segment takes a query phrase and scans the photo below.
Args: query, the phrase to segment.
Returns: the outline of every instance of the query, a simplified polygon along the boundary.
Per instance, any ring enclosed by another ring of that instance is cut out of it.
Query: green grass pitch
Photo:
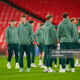
[[[31,72],[26,72],[27,67],[26,66],[26,59],[24,56],[24,72],[20,73],[22,72],[19,72],[19,69],[15,69],[15,60],[13,57],[11,63],[12,69],[10,70],[9,71],[6,67],[7,62],[7,58],[5,57],[0,57],[0,80],[79,80],[80,78],[80,68],[76,68],[75,67],[76,71],[75,73],[68,72],[64,73],[60,73],[58,72],[59,70],[59,66],[58,64],[58,68],[54,68],[53,66],[53,69],[57,72],[53,73],[45,73],[44,74],[43,69],[39,68],[41,67],[33,68],[31,66]],[[36,57],[35,62],[38,66],[38,57]]]

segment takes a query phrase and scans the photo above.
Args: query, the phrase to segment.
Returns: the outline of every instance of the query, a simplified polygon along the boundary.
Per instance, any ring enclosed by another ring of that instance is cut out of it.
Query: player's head
[[[44,24],[45,23],[41,23],[40,26],[40,28],[42,28]]]
[[[20,18],[21,22],[24,22],[22,23],[26,22],[26,16],[24,15],[23,14]]]
[[[76,18],[75,19],[74,17],[69,20],[74,24],[76,24],[77,23]]]
[[[52,14],[48,14],[46,17],[47,20],[51,22],[53,21],[53,15]]]
[[[13,18],[10,22],[11,27],[12,26],[15,26],[15,22],[16,23],[14,19]]]
[[[30,25],[31,23],[33,27],[34,24],[34,21],[29,21]]]
[[[69,19],[68,13],[63,13],[62,17],[64,18],[62,19]]]

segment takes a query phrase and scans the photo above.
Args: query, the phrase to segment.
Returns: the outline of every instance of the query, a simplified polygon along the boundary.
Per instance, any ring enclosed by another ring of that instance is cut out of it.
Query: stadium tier
[[[79,1],[79,0],[78,1],[74,0],[68,0],[70,1],[65,0],[9,0],[9,1],[18,6],[22,8],[22,9],[29,10],[29,11],[34,13],[43,18],[45,18],[48,13],[50,13],[54,15],[54,19],[56,23],[58,23],[63,19],[61,17],[63,12],[68,12],[70,17],[73,17],[73,14],[77,19],[79,15],[80,17],[80,14],[78,14],[80,11],[79,12],[80,7],[79,4],[80,6]],[[26,3],[24,2],[26,1]]]

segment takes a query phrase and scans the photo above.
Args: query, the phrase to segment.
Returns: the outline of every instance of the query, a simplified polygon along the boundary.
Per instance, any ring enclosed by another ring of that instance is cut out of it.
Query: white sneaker
[[[48,72],[50,73],[51,72],[55,72],[50,66]]]
[[[53,70],[48,70],[49,73],[54,72],[56,71]]]
[[[18,63],[16,63],[15,69],[19,69],[20,68]]]
[[[48,66],[45,66],[43,72],[48,72],[47,67]]]
[[[62,65],[60,65],[60,70],[62,70]]]
[[[44,65],[42,63],[38,65],[40,66],[40,67]]]
[[[72,67],[71,72],[75,72],[75,69],[73,68]]]
[[[7,65],[8,70],[9,69],[11,69],[11,66],[9,62]]]
[[[48,72],[48,70],[46,69],[44,69],[43,72]]]
[[[41,65],[43,66],[40,66],[40,68],[45,68],[45,65]]]
[[[80,67],[80,64],[75,64],[75,67]]]
[[[75,67],[78,67],[78,64],[75,64]]]
[[[20,68],[20,72],[23,72],[23,68]]]
[[[39,60],[39,66],[40,66],[44,65],[42,64],[42,60]]]
[[[55,63],[54,67],[57,68],[57,65]]]
[[[32,62],[31,67],[38,67],[33,63]]]
[[[70,69],[68,68],[66,68],[66,71],[70,71]]]
[[[78,64],[78,67],[80,67],[80,64]]]
[[[65,69],[62,69],[58,72],[64,73],[65,71]]]
[[[49,73],[54,72],[56,71],[52,70],[52,68],[51,67],[48,71]]]

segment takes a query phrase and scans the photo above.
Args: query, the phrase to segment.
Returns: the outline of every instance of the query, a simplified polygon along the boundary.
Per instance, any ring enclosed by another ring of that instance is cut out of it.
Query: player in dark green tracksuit
[[[35,58],[35,49],[34,40],[32,38],[31,45],[31,57],[32,55],[31,63],[31,67],[38,67],[34,64]],[[34,23],[33,25],[34,21],[29,21],[30,25],[31,23],[33,28]]]
[[[79,49],[79,43],[80,43],[80,41],[79,41],[79,33],[78,33],[78,29],[77,28],[80,25],[80,18],[78,19],[78,24],[76,20],[76,18],[71,18],[71,21],[74,24],[74,29],[75,29],[74,37],[73,37],[73,49]],[[77,59],[76,60],[75,66],[80,67],[80,65],[78,64],[78,57],[79,55],[77,54]],[[77,24],[76,23],[77,23]]]
[[[10,61],[11,63],[11,58],[14,50],[15,56],[16,67],[14,68],[19,68],[18,61],[18,41],[19,43],[18,38],[18,28],[15,27],[15,20],[11,20],[10,22],[10,26],[6,29],[6,33],[5,36],[7,44],[8,50],[8,62],[7,66],[9,70],[11,68]]]
[[[39,49],[40,54],[39,55],[39,66],[42,67],[43,66],[42,61],[42,60],[44,56],[44,48],[43,35],[43,25],[45,24],[40,24],[40,28],[36,31],[34,35],[35,39],[36,42]]]
[[[51,55],[50,50],[52,49],[56,49],[57,39],[56,35],[56,31],[55,27],[52,23],[53,19],[53,16],[49,14],[46,18],[47,18],[47,20],[44,25],[43,29],[44,31],[43,30],[44,34],[44,38],[45,50],[45,55],[46,55],[45,59],[46,57],[45,62],[45,67],[44,72],[48,72],[46,71],[51,72],[56,72],[53,70],[52,69],[53,58],[50,57],[50,53]],[[49,67],[49,70],[47,70],[47,67]],[[56,62],[58,61],[56,60],[55,58]]]
[[[23,72],[23,60],[24,50],[26,52],[27,58],[27,72],[31,71],[30,70],[30,66],[31,62],[30,55],[31,45],[30,45],[32,40],[33,32],[32,26],[28,21],[27,23],[26,16],[22,15],[24,16],[21,16],[21,25],[20,23],[18,28],[19,34],[19,50],[20,54],[19,59],[20,68],[20,72]]]
[[[73,24],[69,21],[68,16],[67,12],[66,14],[65,12],[63,15],[63,20],[58,26],[58,28],[57,33],[60,44],[60,49],[64,49],[62,50],[69,49],[67,50],[72,49],[73,49],[73,45],[72,42],[74,35],[74,31]],[[66,63],[65,56],[60,58],[62,59],[61,60],[62,68],[59,72],[65,72],[65,67]],[[74,60],[71,56],[71,58],[68,58],[70,63],[71,69],[72,67],[71,71],[74,72],[75,72],[74,67]],[[71,52],[69,55],[73,56]],[[65,55],[67,54],[62,54]]]

